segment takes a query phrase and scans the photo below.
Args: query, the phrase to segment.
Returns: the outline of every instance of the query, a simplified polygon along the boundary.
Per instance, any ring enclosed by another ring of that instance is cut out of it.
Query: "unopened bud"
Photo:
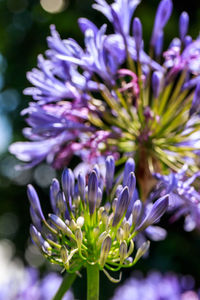
[[[81,247],[83,236],[82,232],[79,226],[75,231],[75,236],[77,243],[78,248],[81,249]]]
[[[112,241],[110,236],[108,235],[107,235],[102,244],[101,249],[100,257],[99,262],[100,266],[103,267],[105,263],[108,256],[109,252],[111,248],[111,245]]]
[[[76,230],[77,226],[76,222],[72,219],[72,221],[71,219],[69,225],[70,223],[70,226],[71,230],[74,231]]]
[[[62,231],[62,233],[66,234],[67,236],[71,237],[72,233],[70,229],[67,226],[64,221],[57,216],[52,214],[49,214],[49,217],[51,221],[58,229]]]
[[[61,258],[64,265],[67,270],[69,267],[69,263],[68,258],[69,256],[67,248],[63,245],[61,248],[60,253]]]
[[[146,243],[145,241],[137,251],[134,261],[135,263],[148,251],[150,244],[150,243],[148,240]]]
[[[101,233],[97,241],[97,247],[101,246],[103,241],[105,238],[107,234],[107,232],[105,231]]]
[[[119,253],[120,259],[120,264],[123,264],[125,258],[127,254],[127,244],[124,240],[120,245]]]
[[[97,227],[93,229],[93,233],[94,239],[97,239],[98,236],[100,231],[99,227]]]
[[[124,227],[123,225],[124,235],[124,239],[127,239],[129,237],[130,233],[130,226],[128,222],[125,222]]]
[[[117,231],[116,235],[117,239],[119,242],[120,243],[123,241],[124,237],[124,230],[120,227]]]
[[[76,223],[77,223],[77,227],[78,226],[81,228],[84,224],[84,217],[80,216],[79,218],[78,216]]]

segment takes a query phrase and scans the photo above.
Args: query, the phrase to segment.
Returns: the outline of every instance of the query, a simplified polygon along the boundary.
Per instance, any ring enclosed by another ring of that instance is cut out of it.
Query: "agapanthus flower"
[[[197,292],[193,290],[194,288],[194,282],[193,278],[189,275],[182,276],[172,273],[162,274],[155,271],[150,273],[144,278],[141,273],[137,273],[129,279],[125,281],[125,283],[117,288],[112,300],[119,300],[117,299],[126,300],[161,300],[159,299],[168,300],[198,300],[199,296]]]
[[[161,190],[165,193],[170,193],[170,201],[169,210],[172,214],[171,221],[174,221],[183,216],[185,217],[184,228],[187,231],[191,231],[195,229],[200,229],[200,194],[199,190],[195,186],[195,181],[200,176],[200,172],[196,172],[189,178],[186,173],[187,171],[187,166],[184,166],[180,171],[176,173],[172,172],[168,175],[162,175],[158,173],[154,175],[159,181],[158,185],[160,186]],[[198,181],[196,185],[198,187]]]
[[[106,171],[104,176],[97,165],[85,176],[81,171],[76,179],[71,169],[65,169],[62,174],[61,187],[57,179],[54,179],[50,188],[50,196],[52,211],[46,218],[43,214],[38,196],[32,185],[28,185],[28,196],[31,207],[31,216],[33,224],[30,229],[31,237],[33,241],[39,248],[42,254],[52,263],[58,264],[64,268],[68,273],[74,273],[81,270],[82,267],[90,268],[95,267],[97,272],[102,269],[111,281],[118,281],[109,275],[108,270],[117,271],[123,268],[132,267],[145,254],[149,247],[149,241],[146,241],[141,245],[138,248],[134,246],[138,234],[142,234],[147,229],[157,222],[167,209],[168,205],[168,195],[163,196],[157,200],[146,210],[141,201],[134,195],[136,182],[133,170],[134,166],[133,161],[129,161],[126,163],[123,175],[115,179],[115,165],[113,156],[108,156],[105,163]]]
[[[140,1],[134,0],[116,0],[110,5],[104,0],[96,0],[92,7],[104,14],[114,28],[114,34],[107,34],[105,24],[99,28],[89,20],[82,17],[79,21],[79,26],[84,35],[85,47],[81,47],[75,40],[70,38],[62,40],[54,26],[51,26],[51,36],[47,38],[49,48],[43,56],[38,56],[38,68],[28,73],[27,77],[34,87],[26,89],[25,93],[31,95],[34,101],[24,113],[28,114],[27,121],[29,127],[24,130],[24,135],[31,141],[14,143],[9,150],[29,166],[33,166],[44,160],[58,168],[66,166],[74,153],[87,163],[94,163],[98,161],[99,157],[111,154],[122,162],[127,155],[135,158],[138,181],[140,185],[146,186],[145,197],[155,183],[150,180],[152,171],[166,172],[169,168],[176,172],[187,162],[189,173],[197,170],[195,160],[199,147],[197,134],[200,130],[199,107],[200,55],[200,39],[193,40],[187,33],[189,21],[189,17],[185,11],[180,17],[179,28],[180,36],[173,39],[168,48],[163,50],[164,28],[168,21],[172,12],[172,0],[161,0],[155,18],[148,55],[144,50],[145,43],[142,36],[142,23],[137,17],[133,19],[133,14]]]

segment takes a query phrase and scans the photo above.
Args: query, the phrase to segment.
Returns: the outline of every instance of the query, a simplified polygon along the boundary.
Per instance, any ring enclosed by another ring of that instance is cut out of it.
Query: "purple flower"
[[[170,193],[170,203],[169,208],[171,213],[173,213],[171,220],[174,221],[183,216],[185,217],[184,229],[187,231],[191,231],[195,229],[200,229],[200,194],[195,188],[192,184],[200,175],[200,172],[195,173],[190,178],[186,174],[187,169],[186,166],[176,173],[171,173],[168,175],[155,174],[155,176],[162,184],[162,188],[164,192]]]
[[[119,300],[117,299],[126,300],[151,300],[149,299],[158,300],[162,299],[169,300],[192,299],[197,300],[199,299],[198,294],[194,291],[191,290],[194,288],[194,280],[190,275],[182,276],[171,273],[162,274],[155,271],[150,273],[144,278],[141,273],[137,272],[129,279],[125,281],[125,283],[116,289],[114,296],[113,295],[112,300]],[[183,281],[188,282],[188,286],[183,284]]]

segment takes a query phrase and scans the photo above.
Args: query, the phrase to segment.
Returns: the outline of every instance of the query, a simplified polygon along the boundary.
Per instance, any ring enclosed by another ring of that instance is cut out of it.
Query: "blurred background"
[[[83,37],[77,25],[77,18],[86,17],[93,21],[99,26],[107,20],[102,15],[91,8],[92,0],[0,0],[0,240],[10,244],[12,249],[12,256],[20,258],[25,265],[37,267],[42,273],[53,268],[45,262],[29,239],[29,227],[30,223],[29,210],[29,205],[26,195],[26,184],[32,182],[38,191],[44,210],[49,211],[48,187],[52,179],[56,174],[55,170],[44,164],[37,167],[32,170],[18,171],[15,168],[17,161],[7,150],[10,143],[24,139],[21,132],[25,124],[23,117],[20,117],[20,111],[27,106],[31,99],[23,94],[23,89],[29,86],[25,73],[37,65],[37,54],[42,53],[47,49],[46,38],[49,34],[49,25],[54,23],[62,38],[74,37],[83,46]],[[141,269],[144,273],[151,269],[156,269],[162,272],[171,271],[184,274],[190,274],[195,278],[196,286],[200,288],[200,232],[184,233],[182,220],[174,224],[168,224],[168,217],[164,217],[162,223],[168,231],[168,236],[166,240],[161,242],[152,242],[150,256],[137,264],[137,269]],[[181,12],[186,9],[190,16],[189,34],[195,39],[199,33],[200,25],[200,4],[195,0],[185,1],[174,1],[174,7],[173,14],[165,30],[165,48],[174,36],[178,36],[178,19]],[[137,9],[135,14],[140,17],[143,24],[143,29],[145,45],[148,46],[156,8],[159,2],[158,0],[143,1]],[[112,296],[116,286],[112,284],[102,274],[101,284],[105,293],[105,299]],[[86,283],[84,273],[83,278],[76,281],[73,287],[77,299],[84,299],[79,293],[84,294]],[[123,276],[123,280],[130,276],[132,270],[127,270]],[[108,31],[112,29],[109,25]]]

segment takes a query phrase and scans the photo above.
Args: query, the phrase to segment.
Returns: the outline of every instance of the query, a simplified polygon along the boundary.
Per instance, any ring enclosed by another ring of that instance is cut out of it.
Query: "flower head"
[[[31,225],[30,233],[33,241],[39,248],[42,253],[50,262],[58,264],[64,267],[68,272],[75,272],[87,264],[97,264],[102,271],[103,269],[107,275],[105,268],[112,270],[118,270],[124,267],[131,267],[145,254],[149,247],[149,241],[144,242],[138,249],[134,250],[134,243],[136,236],[145,230],[160,219],[168,207],[168,196],[158,199],[147,212],[145,208],[142,209],[142,203],[134,197],[135,185],[135,177],[132,171],[131,166],[133,162],[129,160],[125,166],[123,185],[116,186],[114,180],[113,165],[114,161],[113,157],[108,156],[106,160],[106,174],[104,178],[97,165],[85,178],[81,172],[75,181],[73,172],[69,169],[64,169],[62,176],[62,190],[55,178],[53,181],[50,191],[51,201],[53,213],[49,214],[47,219],[44,217],[33,186],[28,185],[28,192],[31,208],[34,212],[31,216],[34,225]],[[38,221],[34,216],[35,214],[40,220],[41,224],[38,228]],[[131,205],[131,211],[127,217],[127,211]],[[134,252],[134,260],[130,257]],[[122,175],[117,182],[122,181]],[[125,182],[125,175],[129,178]]]

